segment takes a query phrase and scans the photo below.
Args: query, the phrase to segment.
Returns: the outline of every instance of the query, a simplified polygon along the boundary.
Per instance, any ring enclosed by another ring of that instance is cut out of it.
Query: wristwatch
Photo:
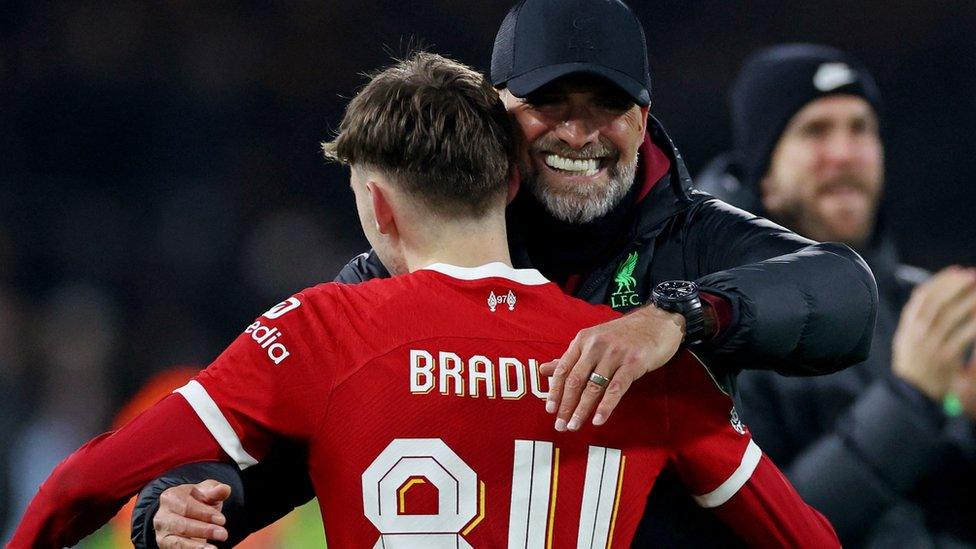
[[[652,298],[654,305],[665,311],[681,314],[686,319],[686,325],[683,345],[695,345],[700,343],[704,340],[705,332],[705,321],[703,304],[700,298],[698,285],[691,281],[674,280],[662,282],[657,285],[652,292]]]

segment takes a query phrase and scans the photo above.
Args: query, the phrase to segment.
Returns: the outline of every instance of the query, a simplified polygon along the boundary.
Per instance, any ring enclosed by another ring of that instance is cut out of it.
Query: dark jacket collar
[[[635,227],[635,236],[644,234],[658,226],[665,220],[687,207],[691,202],[690,192],[692,181],[684,160],[660,122],[654,116],[649,116],[648,129],[640,149],[640,160],[635,183],[642,186]],[[662,153],[669,164],[668,171],[661,176],[653,169],[654,162],[644,162]]]

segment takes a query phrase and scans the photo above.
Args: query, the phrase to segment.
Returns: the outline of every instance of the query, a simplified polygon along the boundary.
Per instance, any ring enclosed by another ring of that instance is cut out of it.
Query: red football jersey
[[[543,404],[548,384],[538,373],[539,364],[559,357],[579,330],[617,317],[614,311],[569,297],[534,270],[517,270],[497,263],[471,269],[438,264],[408,275],[354,285],[324,284],[299,293],[260,316],[199,378],[179,390],[223,448],[243,468],[258,463],[277,439],[299,440],[307,445],[309,470],[320,502],[328,542],[337,547],[629,547],[654,479],[665,466],[673,468],[702,506],[715,507],[730,499],[750,479],[762,456],[733,411],[731,400],[713,383],[703,365],[689,352],[681,351],[668,365],[636,381],[604,427],[587,424],[577,432],[556,432]]]

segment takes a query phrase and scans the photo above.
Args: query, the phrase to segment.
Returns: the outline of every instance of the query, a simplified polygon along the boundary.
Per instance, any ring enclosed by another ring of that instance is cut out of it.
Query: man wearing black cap
[[[872,275],[857,255],[844,245],[816,243],[689,189],[691,183],[682,159],[659,123],[649,115],[651,88],[643,30],[633,13],[621,1],[593,0],[567,2],[523,1],[510,10],[495,39],[491,78],[523,134],[519,161],[523,190],[508,209],[513,261],[535,266],[574,295],[631,314],[581,333],[564,356],[546,367],[554,375],[547,408],[556,415],[555,430],[576,430],[586,421],[603,424],[631,381],[665,363],[681,345],[694,346],[720,385],[731,389],[735,372],[745,367],[769,369],[797,375],[832,372],[863,359],[869,347],[877,296]],[[673,478],[661,478],[652,495],[643,541],[672,546],[729,541],[727,531],[697,506]],[[252,531],[311,493],[306,484],[267,480],[251,480],[272,493],[246,488],[249,504],[246,531]],[[182,486],[189,521],[175,521],[173,505],[156,514],[156,526],[169,534],[209,537],[213,527],[205,523],[217,508],[185,496],[191,488]],[[209,465],[189,473],[185,470],[149,487],[156,495],[167,486],[217,477],[234,485],[233,494],[243,491],[238,473],[226,474]],[[387,274],[374,254],[363,254],[344,269],[337,279],[349,283]],[[156,509],[151,498],[142,500],[146,512],[136,517],[137,538],[144,539]],[[243,533],[229,516],[232,540]],[[259,467],[251,467],[247,475],[260,476]],[[729,421],[739,424],[734,409]]]
[[[756,53],[745,64],[731,93],[736,152],[718,158],[698,179],[699,187],[770,218],[814,239],[845,242],[861,253],[872,268],[879,286],[880,306],[869,360],[842,372],[813,379],[792,379],[749,371],[738,377],[743,414],[760,443],[787,471],[801,493],[833,521],[846,546],[944,546],[961,538],[976,543],[976,510],[968,493],[976,483],[976,382],[976,359],[967,358],[976,335],[976,270],[950,267],[928,279],[924,272],[899,264],[893,243],[885,233],[878,210],[884,175],[883,150],[879,129],[880,96],[874,80],[861,64],[837,49],[809,44],[779,45]]]

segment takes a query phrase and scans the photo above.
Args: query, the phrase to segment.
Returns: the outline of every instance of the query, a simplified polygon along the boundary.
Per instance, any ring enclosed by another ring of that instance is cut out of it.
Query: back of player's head
[[[381,171],[404,190],[440,214],[452,217],[482,216],[493,200],[506,193],[508,176],[514,152],[514,139],[508,115],[496,91],[482,75],[463,64],[430,52],[418,52],[374,74],[348,105],[335,139],[322,145],[326,157],[339,162]]]

